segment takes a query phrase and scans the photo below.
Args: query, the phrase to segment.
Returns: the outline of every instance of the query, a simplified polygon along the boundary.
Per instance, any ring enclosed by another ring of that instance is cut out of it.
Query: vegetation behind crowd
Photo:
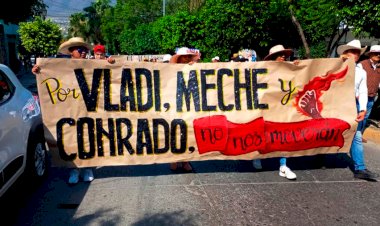
[[[208,61],[217,54],[222,60],[230,59],[231,55],[241,49],[255,49],[261,59],[267,54],[270,47],[277,44],[282,44],[286,47],[298,49],[301,58],[317,58],[330,56],[336,47],[348,31],[352,31],[356,37],[380,37],[380,31],[378,27],[380,20],[380,5],[370,0],[270,0],[266,1],[256,0],[166,0],[165,15],[163,15],[163,0],[117,0],[116,4],[111,7],[110,0],[96,0],[82,12],[71,15],[70,19],[69,36],[80,36],[86,38],[89,43],[101,43],[106,45],[110,54],[162,54],[169,53],[173,54],[176,47],[186,46],[200,49],[203,61]],[[33,32],[39,32],[55,40],[58,34],[48,34],[57,32],[55,28],[50,31],[43,27],[40,19],[36,18],[34,22],[20,23],[20,30],[23,46],[27,48],[28,39],[33,36],[22,34],[31,30],[23,29],[30,23],[37,27]],[[51,46],[44,48],[49,42],[43,39],[39,39],[38,49],[33,47],[26,49],[40,56],[52,54],[50,48],[57,49]]]

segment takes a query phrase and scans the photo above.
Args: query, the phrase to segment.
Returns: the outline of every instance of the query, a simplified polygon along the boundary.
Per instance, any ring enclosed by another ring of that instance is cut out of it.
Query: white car
[[[22,85],[14,73],[6,65],[0,64],[0,197],[4,194],[19,177],[24,174],[26,179],[40,182],[46,176],[48,163],[47,152],[44,136],[44,131],[38,97],[34,95]]]

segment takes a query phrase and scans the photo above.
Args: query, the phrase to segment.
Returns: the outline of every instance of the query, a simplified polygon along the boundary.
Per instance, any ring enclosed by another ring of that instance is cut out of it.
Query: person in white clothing
[[[376,181],[378,175],[368,170],[365,164],[364,155],[364,150],[362,140],[362,133],[359,128],[355,133],[353,141],[351,145],[350,154],[354,164],[354,177],[360,179],[371,181]],[[366,110],[368,98],[367,80],[367,75],[365,71],[360,67],[356,64],[355,71],[355,85],[356,105],[358,114],[357,115],[356,120],[358,123],[364,120],[366,114]],[[342,45],[337,48],[337,52],[344,61],[349,58],[353,58],[356,63],[358,62],[359,58],[365,51],[366,47],[362,48],[359,40],[354,40],[344,45]]]

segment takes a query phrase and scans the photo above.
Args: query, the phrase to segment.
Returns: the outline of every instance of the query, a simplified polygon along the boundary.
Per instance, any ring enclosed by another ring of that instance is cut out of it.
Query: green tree
[[[343,0],[339,2],[340,14],[343,19],[342,21],[349,27],[350,27],[355,35],[371,36],[372,37],[380,38],[380,32],[379,28],[380,20],[380,5],[377,1],[369,0],[361,0],[357,1],[353,0]]]
[[[342,37],[351,30],[358,36],[379,36],[379,5],[373,1],[367,0],[356,1],[352,0],[272,0],[268,1],[246,0],[188,0],[184,1],[174,0],[166,1],[165,16],[162,18],[162,0],[153,0],[148,2],[144,0],[129,1],[125,0],[119,0],[116,5],[105,12],[106,16],[102,18],[102,32],[107,42],[112,44],[112,49],[120,53],[148,52],[154,46],[158,46],[157,51],[162,53],[173,51],[175,47],[184,46],[200,48],[203,58],[210,58],[216,54],[226,59],[233,53],[243,48],[255,49],[261,58],[268,53],[268,48],[274,45],[282,44],[286,47],[298,49],[301,58],[328,57],[340,42]],[[137,34],[143,34],[143,28],[148,30],[146,37]],[[145,42],[146,50],[142,50],[145,46],[140,44]]]
[[[267,52],[266,48],[271,42],[272,38],[268,28],[270,21],[270,16],[267,12],[269,5],[269,1],[261,1],[249,0],[245,1],[233,0],[208,0],[202,8],[200,8],[198,18],[202,25],[194,28],[194,32],[198,32],[200,37],[197,41],[197,45],[205,58],[211,59],[213,56],[217,55],[224,59],[230,59],[231,55],[244,48],[254,49],[259,53]]]
[[[327,55],[328,50],[326,41],[331,37],[335,37],[335,31],[340,22],[340,18],[336,12],[338,11],[337,4],[337,0],[296,0],[298,1],[290,0],[271,0],[271,7],[273,13],[276,8],[281,8],[282,13],[282,17],[287,17],[291,18],[292,24],[287,25],[297,29],[295,39],[302,43],[299,47],[302,58],[321,57]]]
[[[83,12],[78,12],[80,13],[75,13],[70,16],[69,22],[69,26],[68,31],[69,37],[80,37],[84,38],[87,42],[89,42],[88,37],[91,31],[90,30],[88,19]]]
[[[88,42],[97,44],[100,43],[104,43],[103,35],[101,29],[101,19],[105,13],[105,11],[111,7],[110,4],[110,0],[96,0],[96,1],[92,3],[89,7],[84,8],[85,16],[87,19],[88,27],[90,32],[87,36],[88,40]]]
[[[116,5],[105,10],[104,14],[101,21],[101,28],[103,37],[107,44],[110,51],[116,53],[126,53],[127,46],[136,41],[126,40],[126,37],[139,37],[134,35],[129,35],[126,33],[135,31],[140,25],[142,26],[161,19],[163,12],[163,0],[137,0],[133,1],[121,0],[117,1]],[[181,11],[189,11],[190,0],[166,0],[165,11],[165,15],[169,16]],[[127,51],[130,52],[129,46]]]
[[[150,24],[143,24],[139,26],[134,30],[124,30],[120,36],[124,41],[120,43],[121,47],[121,51],[128,54],[154,54],[159,53],[159,48],[157,38],[159,37],[154,35],[152,27],[154,27]]]
[[[35,17],[33,22],[20,22],[19,32],[21,41],[21,44],[29,54],[34,55],[37,57],[46,57],[51,56],[56,54],[61,40],[62,40],[62,35],[59,26],[50,20],[44,20],[39,17]]]

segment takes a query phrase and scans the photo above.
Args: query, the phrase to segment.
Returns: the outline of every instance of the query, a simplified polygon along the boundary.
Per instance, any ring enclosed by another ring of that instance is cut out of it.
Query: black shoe
[[[378,174],[372,172],[366,169],[364,170],[355,170],[354,173],[354,178],[362,179],[370,181],[377,181],[376,179],[378,176]]]

